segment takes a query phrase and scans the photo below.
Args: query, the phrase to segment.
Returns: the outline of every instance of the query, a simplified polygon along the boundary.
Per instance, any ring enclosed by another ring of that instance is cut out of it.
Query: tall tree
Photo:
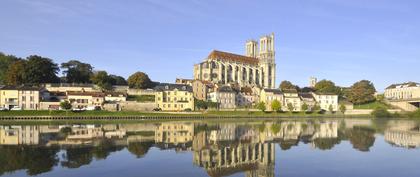
[[[320,80],[315,86],[315,88],[316,92],[323,93],[332,93],[340,95],[341,89],[335,85],[335,83],[329,80]]]
[[[6,55],[0,52],[0,84],[6,84],[5,82],[6,74],[8,70],[9,66],[10,66],[15,62],[19,59],[18,58],[14,56],[10,55]]]
[[[375,94],[376,90],[372,82],[371,82],[367,80],[362,80],[352,85],[350,89],[346,95],[349,100],[350,101],[355,104],[361,104],[370,102],[375,101]]]
[[[281,103],[277,100],[273,100],[271,103],[271,107],[273,111],[278,112],[281,110]]]
[[[27,57],[27,62],[25,67],[25,71],[24,78],[25,82],[29,84],[51,83],[54,83],[59,82],[59,78],[57,76],[59,69],[58,65],[55,63],[50,59],[35,55],[34,55]]]
[[[11,85],[18,85],[25,84],[25,79],[24,77],[26,64],[26,60],[19,60],[17,61],[16,61],[9,66],[5,74],[4,83],[4,84]]]
[[[110,75],[108,76],[112,79],[111,80],[112,85],[128,85],[128,84],[124,77],[115,75]]]
[[[62,71],[66,78],[66,82],[71,83],[89,83],[90,81],[90,79],[93,73],[93,68],[90,64],[81,62],[77,60],[71,60],[69,61],[61,64],[61,68],[65,70]]]
[[[298,90],[298,86],[294,85],[289,81],[285,80],[286,81],[282,81],[279,87],[281,90],[296,89]]]
[[[130,88],[143,89],[150,88],[154,86],[153,82],[151,80],[148,75],[142,72],[137,72],[133,74],[128,78],[128,84]]]
[[[109,77],[107,72],[105,71],[96,71],[91,77],[91,81],[99,87],[104,90],[111,90],[112,88],[111,78]]]

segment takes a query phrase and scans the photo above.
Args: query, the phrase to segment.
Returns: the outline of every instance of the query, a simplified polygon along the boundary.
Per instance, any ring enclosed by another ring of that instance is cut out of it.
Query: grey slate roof
[[[193,90],[191,86],[182,84],[176,84],[164,83],[160,83],[152,89],[155,89],[153,90],[160,91],[168,91],[176,89],[183,91],[185,91],[192,92]]]

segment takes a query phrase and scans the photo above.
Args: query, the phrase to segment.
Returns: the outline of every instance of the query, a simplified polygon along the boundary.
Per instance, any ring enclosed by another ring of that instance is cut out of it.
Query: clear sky
[[[90,63],[98,70],[103,70],[126,77],[137,71],[144,71],[154,80],[164,82],[174,82],[176,77],[192,78],[194,64],[200,62],[214,49],[243,54],[245,41],[252,38],[257,39],[264,34],[275,33],[276,40],[277,84],[284,80],[289,80],[301,86],[306,86],[310,76],[332,80],[342,86],[349,86],[356,81],[366,79],[373,81],[378,90],[383,90],[388,84],[409,81],[419,81],[420,72],[420,0],[414,0],[248,0],[70,0],[0,0],[0,51],[21,57],[36,54],[54,59],[58,63],[74,59]]]

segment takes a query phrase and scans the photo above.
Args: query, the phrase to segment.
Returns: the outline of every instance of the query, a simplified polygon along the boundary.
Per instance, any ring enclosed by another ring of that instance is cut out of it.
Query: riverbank
[[[187,119],[214,119],[237,118],[370,118],[370,115],[344,115],[339,113],[333,114],[303,113],[297,113],[281,112],[281,113],[254,111],[220,111],[198,112],[137,112],[123,111],[119,112],[97,111],[71,112],[72,111],[6,111],[4,112],[0,112],[0,120],[26,120],[30,121],[45,120],[113,120],[162,120]]]

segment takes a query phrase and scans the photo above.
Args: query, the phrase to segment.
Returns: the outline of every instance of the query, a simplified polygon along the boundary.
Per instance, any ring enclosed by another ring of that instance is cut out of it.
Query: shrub
[[[417,110],[409,114],[410,117],[413,118],[420,118],[420,109],[417,109]]]
[[[256,105],[257,106],[255,107],[263,112],[265,112],[266,108],[266,106],[264,102],[260,102]]]
[[[373,116],[376,118],[389,118],[393,116],[391,114],[386,108],[382,107],[379,107],[375,108],[371,114]]]

